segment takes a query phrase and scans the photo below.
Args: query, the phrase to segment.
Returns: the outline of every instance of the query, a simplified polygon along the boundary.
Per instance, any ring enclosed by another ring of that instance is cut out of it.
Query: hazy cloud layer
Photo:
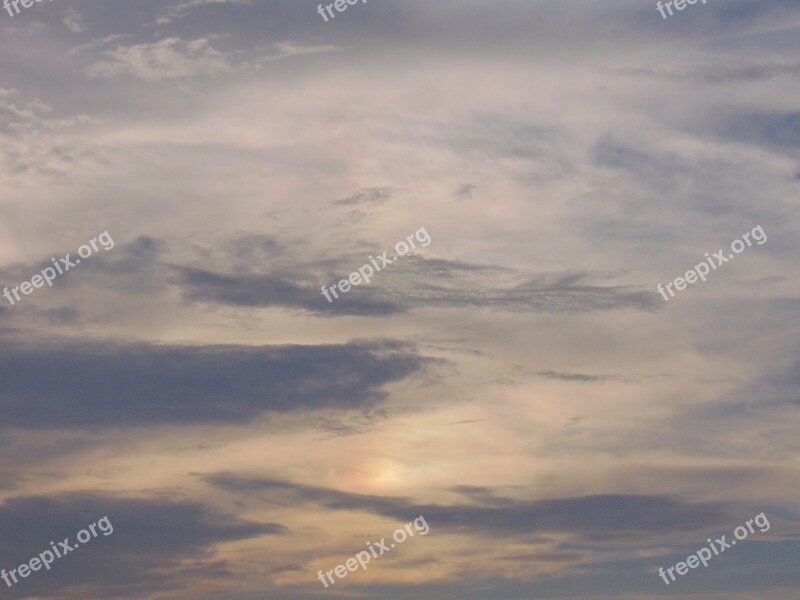
[[[315,5],[286,0],[187,0],[38,2],[0,21],[0,291],[15,287],[105,230],[116,243],[13,305],[0,295],[0,565],[8,569],[107,513],[116,530],[7,591],[12,597],[172,599],[398,598],[641,600],[672,594],[688,600],[783,600],[797,596],[800,529],[797,441],[800,155],[798,6],[787,0],[731,0],[693,4],[663,20],[653,1],[448,0],[356,3],[326,23]],[[763,511],[773,525],[667,589],[656,573]],[[327,590],[315,578],[422,513],[432,529]],[[656,290],[758,225],[768,237],[665,302]],[[329,304],[321,293],[423,226],[432,238]]]

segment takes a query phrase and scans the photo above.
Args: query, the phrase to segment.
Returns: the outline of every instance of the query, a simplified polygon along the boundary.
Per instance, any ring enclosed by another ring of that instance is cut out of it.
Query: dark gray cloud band
[[[188,346],[71,344],[6,348],[0,350],[0,406],[3,426],[38,427],[93,426],[126,426],[152,424],[245,423],[269,411],[284,412],[320,409],[359,409],[374,406],[384,398],[383,385],[411,376],[424,366],[425,361],[406,347],[388,342],[326,346]]]
[[[217,579],[231,577],[224,560],[214,558],[213,549],[216,544],[266,535],[279,535],[287,531],[283,525],[248,521],[214,510],[196,502],[160,499],[134,499],[83,493],[62,494],[64,495],[15,497],[0,505],[0,568],[13,569],[50,548],[50,541],[58,543],[66,538],[72,546],[79,531],[107,516],[114,530],[106,537],[97,528],[98,536],[55,561],[50,570],[35,571],[10,589],[1,582],[4,597],[66,597],[72,594],[94,597],[131,597],[151,592],[180,589],[194,579]]]
[[[362,511],[402,520],[422,513],[433,529],[479,533],[487,535],[520,536],[551,532],[572,533],[587,541],[635,538],[649,534],[665,535],[676,532],[699,530],[724,525],[733,520],[730,509],[720,502],[690,503],[659,495],[595,495],[547,500],[523,500],[499,497],[487,488],[461,487],[454,489],[474,502],[467,504],[436,505],[416,503],[407,498],[375,496],[348,493],[326,488],[298,484],[276,479],[243,477],[230,474],[216,474],[205,477],[207,482],[219,488],[238,494],[257,494],[268,502],[280,505],[308,504],[332,510]]]

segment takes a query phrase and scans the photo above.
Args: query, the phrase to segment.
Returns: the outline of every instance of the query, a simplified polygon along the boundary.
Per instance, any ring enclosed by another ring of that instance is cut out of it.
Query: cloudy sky
[[[800,597],[799,355],[800,6],[792,0],[707,0],[663,20],[652,0],[369,0],[324,21],[314,2],[283,0],[54,0],[0,15],[0,287],[14,288],[104,232],[113,242],[18,301],[0,301],[0,567],[9,570],[106,515],[115,528],[10,588],[0,582],[3,597],[74,600],[89,598],[264,600],[304,599],[639,600],[672,596],[700,600],[783,600]],[[667,586],[657,574],[763,511],[771,525]],[[316,577],[422,514],[430,528],[326,589]],[[667,301],[656,290],[760,225],[766,237]],[[330,303],[320,292],[423,229],[430,239]]]

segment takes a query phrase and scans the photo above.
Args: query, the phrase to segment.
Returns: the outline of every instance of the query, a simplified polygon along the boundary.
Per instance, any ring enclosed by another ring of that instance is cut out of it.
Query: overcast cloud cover
[[[0,15],[0,286],[13,288],[106,230],[115,242],[13,305],[0,295],[0,569],[14,569],[58,540],[107,515],[115,530],[1,592],[11,598],[187,600],[371,599],[636,600],[673,596],[694,600],[783,600],[800,597],[799,333],[800,5],[790,0],[707,0],[663,20],[652,0],[368,0],[324,22],[313,2],[291,0],[54,0]],[[667,587],[657,574],[762,511],[772,525]],[[422,514],[431,528],[325,590],[316,577]],[[666,303],[656,290],[760,224],[766,237]],[[320,293],[424,226],[431,240],[330,303]]]

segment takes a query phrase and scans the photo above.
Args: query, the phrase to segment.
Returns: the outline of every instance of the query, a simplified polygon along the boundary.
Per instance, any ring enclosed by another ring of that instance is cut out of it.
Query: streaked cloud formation
[[[336,585],[335,594],[356,598],[643,600],[670,593],[692,600],[786,600],[800,590],[797,468],[797,340],[800,149],[798,25],[800,8],[785,0],[730,0],[695,7],[664,21],[652,3],[629,0],[372,1],[325,24],[312,4],[284,0],[58,1],[0,20],[0,228],[0,286],[15,286],[100,231],[110,231],[117,245],[13,306],[0,306],[0,568],[9,569],[105,515],[116,531],[6,591],[12,598],[270,599],[331,597],[315,577],[418,515],[425,515],[431,533]],[[657,572],[763,510],[773,527],[666,589]],[[770,240],[665,305],[655,288],[760,224]],[[332,304],[319,292],[422,226],[433,240]]]

